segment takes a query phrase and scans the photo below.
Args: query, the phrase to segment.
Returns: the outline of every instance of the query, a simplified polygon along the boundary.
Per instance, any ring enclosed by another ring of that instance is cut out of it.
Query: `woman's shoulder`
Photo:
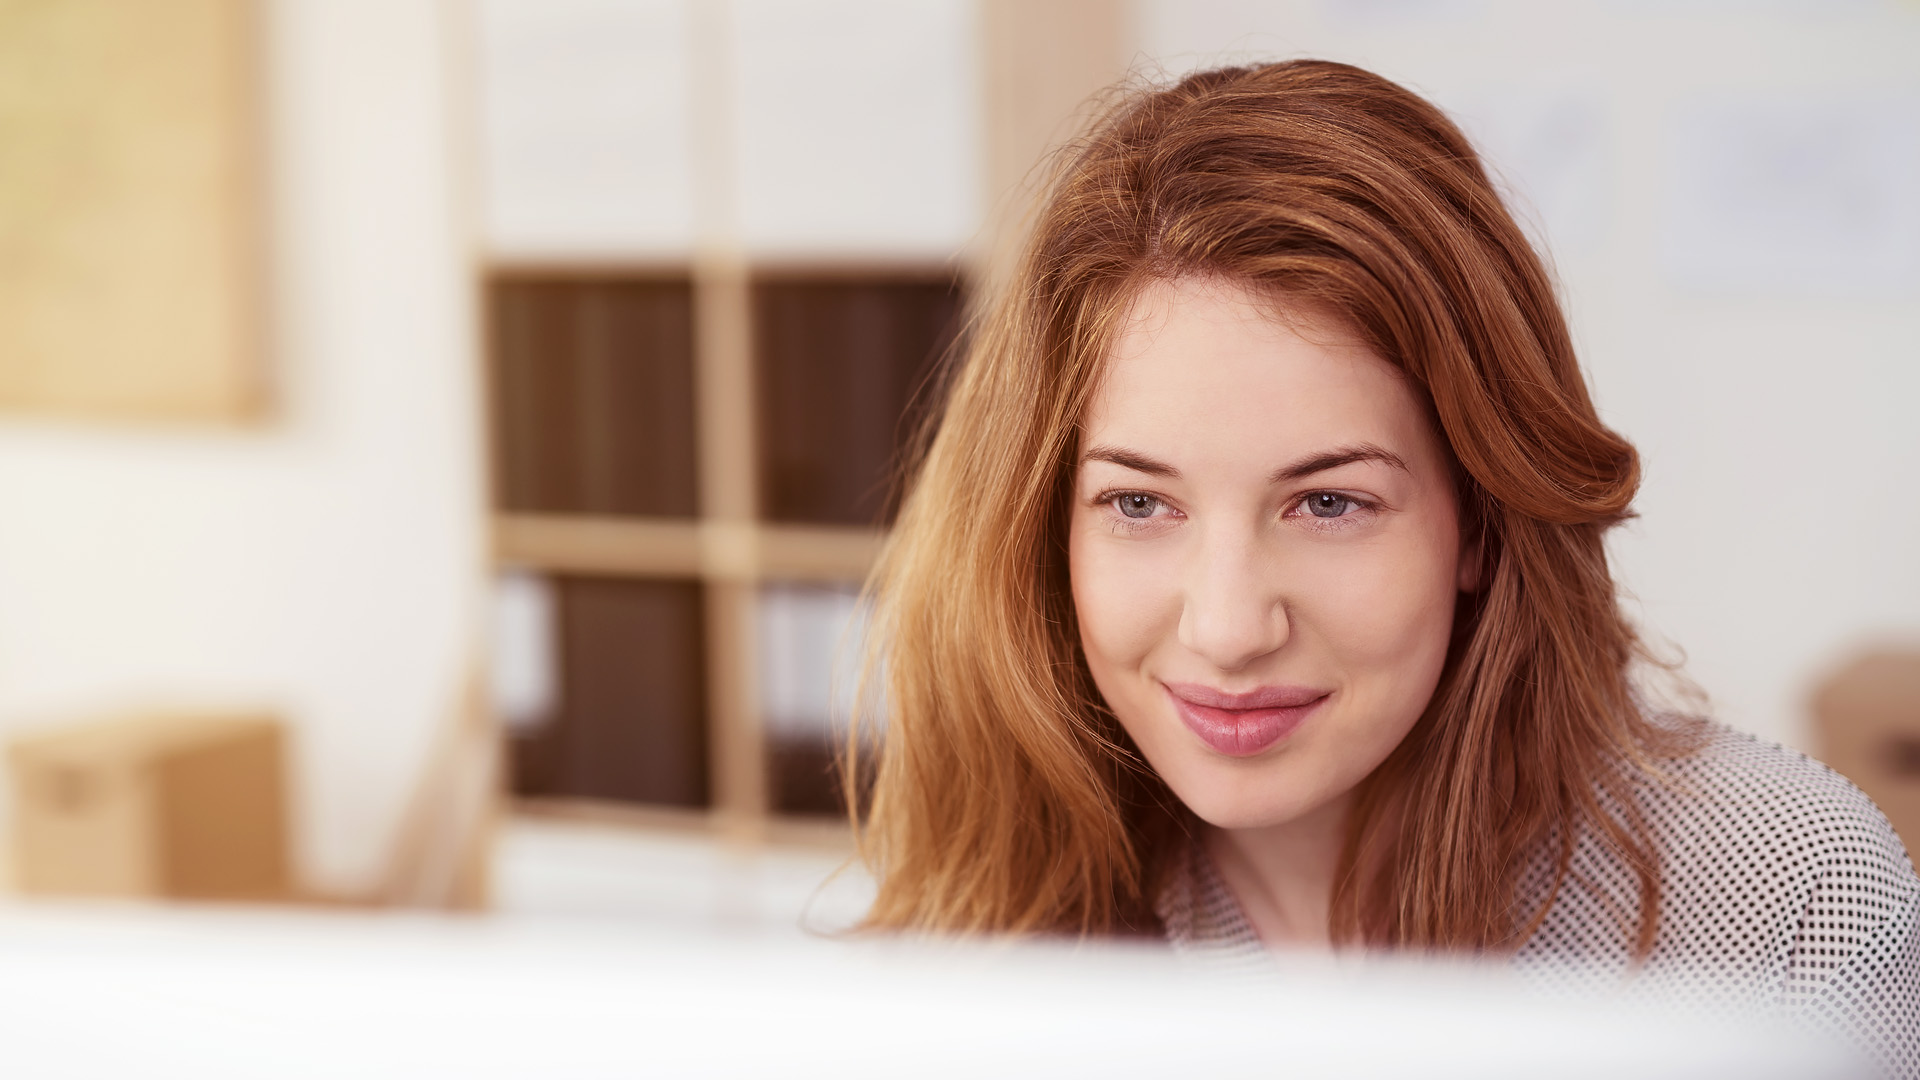
[[[1908,853],[1886,817],[1865,793],[1831,768],[1797,750],[1714,722],[1700,721],[1693,750],[1654,763],[1637,784],[1641,805],[1662,844],[1670,872],[1683,869],[1688,860],[1736,860],[1717,869],[1738,872],[1747,861],[1766,868],[1771,879],[1843,875],[1882,883],[1889,891],[1903,895],[1920,888]]]
[[[1756,1002],[1777,1006],[1870,1049],[1897,1075],[1920,1075],[1920,1026],[1912,1022],[1920,1001],[1920,879],[1900,838],[1871,798],[1834,770],[1796,750],[1718,725],[1705,726],[1698,747],[1650,773],[1640,785],[1643,807],[1662,848],[1661,918],[1656,947],[1646,966],[1653,982],[1681,992],[1742,985]]]
[[[1720,724],[1700,720],[1691,726],[1691,749],[1654,760],[1633,772],[1633,814],[1646,823],[1659,861],[1659,929],[1645,970],[1691,980],[1709,963],[1727,982],[1757,991],[1820,982],[1839,963],[1849,961],[1891,924],[1920,911],[1920,881],[1898,836],[1870,798],[1833,770],[1800,752]],[[1640,913],[1640,879],[1631,865],[1592,829],[1583,829],[1562,879],[1544,850],[1521,891],[1529,904],[1552,900],[1546,916],[1521,956],[1555,965],[1579,960],[1585,973],[1630,971]],[[1603,796],[1603,803],[1624,817],[1628,809]]]

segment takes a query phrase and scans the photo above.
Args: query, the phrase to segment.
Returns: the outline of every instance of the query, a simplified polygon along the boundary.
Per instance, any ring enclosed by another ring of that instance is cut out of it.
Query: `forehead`
[[[1181,278],[1149,282],[1135,295],[1122,321],[1083,426],[1083,442],[1120,442],[1139,450],[1175,455],[1255,459],[1262,472],[1283,463],[1275,459],[1360,441],[1386,445],[1402,455],[1439,452],[1418,392],[1400,370],[1380,357],[1338,319],[1223,279]]]

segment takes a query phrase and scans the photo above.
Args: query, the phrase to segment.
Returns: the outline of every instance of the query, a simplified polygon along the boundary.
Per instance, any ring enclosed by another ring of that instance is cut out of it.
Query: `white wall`
[[[1920,45],[1920,8],[1888,0],[1555,0],[1136,0],[1144,57],[1173,73],[1229,60],[1314,55],[1355,62],[1407,84],[1455,112],[1518,191],[1557,262],[1577,339],[1603,414],[1644,453],[1640,517],[1613,544],[1618,571],[1652,637],[1680,645],[1724,720],[1767,736],[1810,746],[1804,694],[1841,654],[1868,641],[1920,632]]]
[[[871,256],[941,260],[953,258],[980,227],[977,50],[974,4],[966,0],[731,0],[731,23],[739,237],[753,255],[800,257]]]
[[[971,0],[513,0],[465,0],[476,22],[481,96],[482,234],[489,255],[501,258],[686,259],[700,240],[741,246],[756,258],[952,259],[981,227],[976,20]],[[704,165],[697,150],[704,138],[717,142]]]
[[[465,0],[473,36],[483,234],[489,253],[503,257],[684,258],[695,243],[690,12],[685,0]]]
[[[0,731],[153,702],[266,705],[295,727],[301,863],[318,885],[352,889],[372,882],[435,729],[447,719],[471,655],[482,580],[481,483],[470,295],[451,156],[447,24],[439,4],[368,0],[278,0],[266,5],[275,321],[271,369],[278,385],[276,415],[250,431],[138,429],[0,418]]]

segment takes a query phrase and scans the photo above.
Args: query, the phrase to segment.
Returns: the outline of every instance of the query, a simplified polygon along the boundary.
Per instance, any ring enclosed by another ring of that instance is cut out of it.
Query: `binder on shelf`
[[[824,738],[788,738],[770,738],[767,746],[768,762],[769,804],[777,813],[801,816],[843,816],[846,811],[843,779],[835,747]]]
[[[856,587],[785,582],[764,584],[758,595],[757,657],[759,666],[760,707],[766,739],[768,804],[776,813],[809,816],[844,816],[846,809],[845,785],[838,751],[847,734],[853,709],[867,619]]]
[[[550,722],[516,735],[512,758],[513,789],[520,795],[612,800],[665,806],[702,807],[709,805],[709,742],[706,723],[704,607],[701,585],[686,581],[564,577],[557,579],[558,700]]]
[[[761,515],[768,520],[787,523],[872,526],[891,516],[886,501],[900,453],[919,418],[925,395],[916,396],[960,328],[961,287],[951,274],[809,275],[791,273],[758,278],[753,287]]]
[[[488,308],[499,507],[509,512],[691,518],[696,512],[692,285],[686,276],[553,275],[503,274],[489,282]]]

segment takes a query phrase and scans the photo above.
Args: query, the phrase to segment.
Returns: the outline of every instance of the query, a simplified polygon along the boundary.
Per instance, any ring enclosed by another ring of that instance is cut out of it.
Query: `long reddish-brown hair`
[[[1063,524],[1080,423],[1122,313],[1144,280],[1191,275],[1225,277],[1338,315],[1423,390],[1456,464],[1463,518],[1482,544],[1482,588],[1462,600],[1443,677],[1420,722],[1358,791],[1332,904],[1335,940],[1378,945],[1476,949],[1516,947],[1545,912],[1516,895],[1530,860],[1546,856],[1564,873],[1576,837],[1592,832],[1640,875],[1640,952],[1651,947],[1659,901],[1657,853],[1625,787],[1667,738],[1638,708],[1629,673],[1639,645],[1618,609],[1602,533],[1626,516],[1639,478],[1635,450],[1597,418],[1547,271],[1498,196],[1471,145],[1439,109],[1392,82],[1348,65],[1306,60],[1195,73],[1169,88],[1132,92],[1061,156],[1018,269],[978,316],[870,587],[875,606],[869,676],[887,718],[877,741],[850,740],[849,754],[878,753],[861,850],[880,883],[868,926],[947,932],[1111,933],[1152,928],[1152,901],[1190,818],[1145,765],[1095,690],[1082,654],[1068,583]]]

